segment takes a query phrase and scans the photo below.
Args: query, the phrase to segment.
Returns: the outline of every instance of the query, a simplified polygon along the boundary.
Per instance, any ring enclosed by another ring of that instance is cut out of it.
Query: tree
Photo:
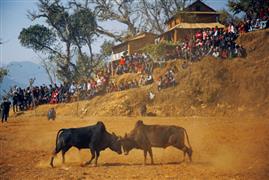
[[[233,13],[234,11],[234,14],[237,14],[242,12],[245,13],[248,18],[252,18],[257,16],[261,10],[265,10],[269,8],[269,1],[267,0],[229,0],[228,2],[228,6]]]
[[[100,52],[105,58],[109,57],[112,53],[112,48],[115,44],[114,41],[111,41],[105,40],[101,46],[101,48]]]
[[[137,4],[135,0],[91,0],[91,1],[94,5],[94,11],[98,18],[102,21],[110,20],[113,21],[117,21],[127,26],[127,34],[134,36],[137,33],[137,29],[135,24],[138,19],[137,12],[136,14]],[[109,35],[111,33],[105,33],[108,31],[106,31],[102,28],[99,27],[99,32],[102,33]],[[118,37],[119,36],[112,35],[113,38],[117,39]],[[122,38],[118,39],[121,40],[121,39]]]
[[[8,70],[2,67],[0,67],[0,82],[1,84],[4,78],[8,73]],[[3,43],[2,39],[0,37],[0,45],[4,44]]]
[[[174,51],[177,45],[174,44],[169,42],[162,42],[158,44],[150,44],[146,46],[139,50],[142,52],[149,54],[150,58],[154,61],[158,61],[166,56],[167,53]]]
[[[1,67],[0,70],[0,84],[3,80],[4,76],[6,76],[8,72],[7,69]]]
[[[84,6],[87,4],[86,2],[90,1],[93,5],[94,12],[100,21],[116,21],[127,26],[127,33],[121,34],[121,38],[118,33],[110,32],[99,26],[98,25],[97,31],[102,34],[108,35],[117,41],[124,41],[124,36],[128,36],[127,37],[136,35],[139,31],[149,31],[157,33],[163,33],[165,30],[165,21],[175,14],[178,11],[183,9],[190,0],[136,0],[84,0]],[[81,3],[80,6],[83,6]]]
[[[239,22],[240,22],[240,18],[237,17],[228,12],[227,10],[223,9],[219,11],[220,15],[220,17],[219,21],[223,24],[228,24],[232,22],[236,24]]]
[[[55,80],[54,79],[56,75],[56,66],[52,58],[50,57],[48,57],[44,58],[38,55],[41,61],[40,65],[41,63],[41,65],[45,70],[49,78],[50,83],[53,84],[55,83]]]
[[[36,24],[37,25],[33,25],[27,28],[23,28],[19,35],[20,43],[24,46],[28,48],[30,48],[38,52],[39,51],[50,51],[56,54],[62,55],[61,53],[56,50],[58,49],[53,49],[52,46],[55,42],[56,41],[56,37],[54,33],[48,28],[42,25]]]
[[[56,65],[57,77],[64,82],[69,83],[81,75],[74,60],[76,54],[83,58],[88,51],[90,58],[86,58],[90,65],[86,67],[89,71],[94,65],[93,60],[92,43],[96,34],[96,29],[97,25],[94,14],[88,9],[78,7],[74,7],[70,5],[63,5],[60,0],[38,0],[38,8],[37,12],[28,12],[29,17],[33,20],[42,18],[46,21],[44,25],[36,24],[24,29],[20,32],[19,39],[22,45],[32,49],[37,52],[48,54],[48,56]]]
[[[186,6],[187,2],[191,0],[141,0],[140,2],[138,11],[139,11],[143,20],[143,22],[146,26],[142,27],[152,32],[158,33],[162,33],[165,32],[165,22],[179,11],[183,10]]]

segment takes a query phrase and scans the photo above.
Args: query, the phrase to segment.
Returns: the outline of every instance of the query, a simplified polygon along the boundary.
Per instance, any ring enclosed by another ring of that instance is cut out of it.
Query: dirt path
[[[109,150],[102,152],[99,161],[99,167],[80,167],[80,162],[88,160],[91,156],[87,150],[83,150],[79,153],[78,149],[71,149],[66,155],[66,165],[62,167],[60,153],[56,159],[56,168],[53,169],[48,166],[51,153],[55,145],[55,137],[58,129],[65,127],[78,127],[96,123],[97,120],[102,120],[106,124],[108,131],[121,135],[131,130],[138,118],[116,117],[78,119],[70,117],[60,117],[54,122],[49,122],[43,118],[31,118],[21,117],[14,120],[11,118],[9,124],[0,124],[0,179],[269,179],[269,124],[268,120],[257,120],[210,118],[142,118],[146,124],[172,124],[181,126],[186,128],[189,134],[191,144],[194,151],[192,164],[181,162],[183,157],[181,152],[173,148],[162,149],[154,148],[153,153],[156,164],[143,166],[143,152],[140,150],[134,150],[130,152],[128,156],[119,155]]]

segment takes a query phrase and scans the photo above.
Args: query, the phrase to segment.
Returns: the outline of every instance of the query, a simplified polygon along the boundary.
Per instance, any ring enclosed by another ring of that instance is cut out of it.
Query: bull
[[[129,134],[125,134],[124,138],[121,138],[121,142],[125,156],[133,149],[140,149],[144,151],[144,164],[146,164],[147,153],[149,153],[151,160],[151,164],[154,164],[152,151],[152,147],[167,148],[168,146],[172,146],[184,152],[184,162],[187,153],[191,163],[192,159],[192,149],[189,140],[188,135],[185,129],[181,127],[175,126],[153,125],[145,125],[142,120],[137,120],[135,127]],[[188,146],[185,145],[185,135],[187,140]]]
[[[107,133],[104,123],[98,120],[97,124],[90,126],[77,128],[61,129],[58,132],[56,138],[56,146],[53,152],[50,163],[51,167],[54,167],[53,162],[54,158],[61,150],[62,154],[62,162],[64,165],[65,161],[65,154],[71,147],[75,147],[79,149],[90,149],[91,155],[91,159],[83,165],[87,165],[91,163],[94,158],[95,160],[95,166],[97,166],[97,162],[100,154],[100,151],[107,149],[105,148],[110,148],[111,150],[116,152],[120,155],[122,153],[121,148],[121,144],[119,138],[114,133],[110,134],[108,131]]]

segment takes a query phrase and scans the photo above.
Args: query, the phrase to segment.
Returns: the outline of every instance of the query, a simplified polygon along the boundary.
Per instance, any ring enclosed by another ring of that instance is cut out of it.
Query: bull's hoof
[[[51,162],[50,165],[53,169],[54,167],[54,166]]]
[[[87,166],[91,164],[89,161],[85,161],[87,162],[81,163],[81,166],[83,167]]]

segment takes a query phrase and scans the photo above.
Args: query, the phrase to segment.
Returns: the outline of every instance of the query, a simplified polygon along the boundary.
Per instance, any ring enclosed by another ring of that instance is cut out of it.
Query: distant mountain
[[[34,85],[50,84],[47,74],[41,65],[28,61],[22,61],[20,62],[12,62],[7,65],[6,66],[8,70],[8,76],[6,76],[0,86],[0,91],[2,95],[4,89],[5,90],[6,90],[15,85],[22,87],[26,87],[29,83],[29,79],[31,78],[35,78],[36,79],[34,83]]]
[[[16,85],[20,87],[25,87],[28,85],[20,83],[14,80],[7,76],[3,79],[3,81],[0,85],[0,91],[1,89],[0,95],[5,94],[5,91],[8,91],[10,87],[14,87],[12,86]]]

